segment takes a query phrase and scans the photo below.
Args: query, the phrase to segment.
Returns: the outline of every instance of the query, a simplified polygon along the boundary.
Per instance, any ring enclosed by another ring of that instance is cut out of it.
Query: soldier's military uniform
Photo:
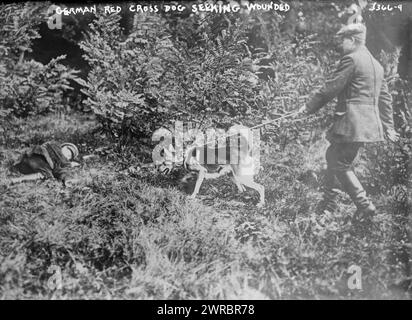
[[[330,145],[326,152],[327,170],[324,199],[324,209],[333,212],[336,208],[337,184],[338,180],[345,191],[349,194],[359,211],[367,213],[375,213],[375,208],[366,195],[365,191],[353,171],[353,163],[358,153],[359,148],[365,143],[383,141],[385,132],[389,129],[393,129],[392,99],[385,80],[383,68],[364,45],[360,45],[352,52],[342,58],[337,69],[330,80],[310,99],[306,106],[307,113],[314,113],[332,99],[337,97],[334,122],[327,135]],[[347,26],[337,34],[343,36],[353,36],[366,37],[366,30],[364,26],[358,27]]]
[[[44,178],[48,179],[53,177],[60,181],[64,184],[69,174],[69,169],[71,166],[70,160],[75,159],[78,155],[78,150],[76,146],[70,143],[59,144],[53,141],[49,141],[41,145],[37,145],[28,151],[27,151],[12,165],[12,170],[27,175],[36,173],[40,173]]]

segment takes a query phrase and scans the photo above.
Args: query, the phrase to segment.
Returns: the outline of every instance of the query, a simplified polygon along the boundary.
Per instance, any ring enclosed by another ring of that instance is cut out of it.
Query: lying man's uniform
[[[337,195],[336,188],[338,180],[358,208],[358,213],[367,214],[373,214],[376,209],[368,198],[364,189],[354,173],[352,165],[358,153],[359,148],[365,143],[384,141],[384,131],[393,130],[392,98],[388,91],[383,68],[363,44],[343,57],[331,80],[327,81],[324,87],[314,95],[312,99],[306,104],[307,113],[314,113],[335,97],[337,96],[337,101],[334,124],[328,132],[327,137],[331,144],[326,152],[327,168],[323,209],[333,213],[336,209],[336,199]],[[343,28],[338,34],[344,36],[366,37],[366,30],[364,26],[358,27],[348,26]]]
[[[69,168],[71,168],[71,160],[77,157],[79,153],[77,147],[70,143],[58,144],[55,142],[51,141],[43,144],[34,146],[30,151],[24,153],[17,162],[13,165],[12,170],[17,171],[25,175],[29,175],[37,173],[41,173],[42,177],[48,179],[53,177],[64,183],[68,177],[69,172]],[[29,179],[20,179],[23,181]]]

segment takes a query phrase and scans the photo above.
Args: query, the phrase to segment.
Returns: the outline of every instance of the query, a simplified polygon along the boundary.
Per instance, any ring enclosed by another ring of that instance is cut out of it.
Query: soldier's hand
[[[388,129],[385,133],[386,138],[390,141],[394,143],[398,141],[399,139],[399,135],[396,131],[392,129]]]
[[[70,165],[73,169],[73,167],[77,167],[80,166],[80,163],[76,162],[72,161],[74,162],[70,162]]]
[[[307,110],[306,105],[301,106],[298,110],[297,115],[303,115],[307,113]]]

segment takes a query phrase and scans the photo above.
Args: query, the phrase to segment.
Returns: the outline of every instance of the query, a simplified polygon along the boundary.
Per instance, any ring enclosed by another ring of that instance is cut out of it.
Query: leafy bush
[[[198,121],[201,128],[212,126],[228,127],[234,123],[256,120],[260,119],[263,112],[260,108],[257,96],[261,85],[257,73],[256,65],[247,42],[248,21],[237,15],[229,15],[224,18],[218,15],[210,14],[205,17],[197,28],[197,46],[190,46],[180,41],[175,41],[175,46],[179,52],[177,64],[171,65],[175,79],[172,83],[177,94],[173,103],[183,109],[184,113],[176,114],[185,119],[185,113],[195,115],[194,119]]]
[[[86,106],[90,107],[102,124],[105,131],[115,137],[127,138],[133,136],[141,136],[153,131],[167,117],[168,111],[159,101],[162,88],[161,84],[166,70],[163,60],[172,54],[172,45],[158,16],[142,15],[131,34],[125,35],[119,23],[121,16],[113,15],[98,15],[96,20],[90,25],[91,30],[86,40],[82,41],[80,45],[91,68],[87,81],[79,81],[85,88],[81,90],[89,97],[84,102]]]
[[[120,17],[103,15],[90,26],[92,30],[87,40],[81,43],[81,47],[86,53],[86,58],[92,69],[86,82],[81,82],[86,88],[82,91],[88,95],[87,102],[103,125],[104,130],[113,136],[125,138],[120,141],[128,141],[127,137],[148,135],[169,120],[178,118],[182,120],[192,113],[197,120],[207,119],[216,122],[227,122],[229,117],[248,111],[255,106],[253,93],[257,80],[249,70],[244,67],[246,54],[245,47],[245,38],[242,30],[233,28],[214,39],[209,39],[204,29],[208,27],[207,23],[199,32],[201,36],[200,45],[190,47],[176,38],[171,40],[171,34],[165,24],[166,20],[158,16],[142,14],[129,35],[123,33],[119,24]]]
[[[17,64],[14,68],[7,73],[0,73],[0,85],[3,89],[0,98],[6,111],[18,117],[27,117],[28,115],[41,114],[49,112],[57,111],[62,107],[63,101],[63,91],[72,89],[69,85],[69,80],[74,78],[76,73],[58,62],[64,59],[65,55],[52,59],[46,66],[33,60]]]
[[[0,10],[0,23],[3,27],[0,31],[0,112],[0,120],[4,126],[7,117],[12,116],[24,117],[35,114],[41,114],[46,112],[55,111],[63,104],[62,96],[64,91],[70,90],[69,80],[75,78],[76,72],[71,70],[59,63],[65,57],[62,56],[52,60],[46,65],[33,60],[25,61],[25,55],[31,51],[30,47],[33,39],[39,38],[38,27],[40,23],[44,21],[47,8],[46,4],[22,3],[24,4],[2,4]]]

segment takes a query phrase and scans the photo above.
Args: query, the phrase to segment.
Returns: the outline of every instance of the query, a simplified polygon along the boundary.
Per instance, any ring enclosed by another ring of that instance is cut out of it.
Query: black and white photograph
[[[259,300],[412,300],[412,1],[330,0],[294,1],[234,0],[150,1],[0,2],[0,300],[141,300],[163,301],[151,309],[151,318],[194,318],[198,316],[259,316]],[[215,301],[207,304],[190,305],[190,301]]]

